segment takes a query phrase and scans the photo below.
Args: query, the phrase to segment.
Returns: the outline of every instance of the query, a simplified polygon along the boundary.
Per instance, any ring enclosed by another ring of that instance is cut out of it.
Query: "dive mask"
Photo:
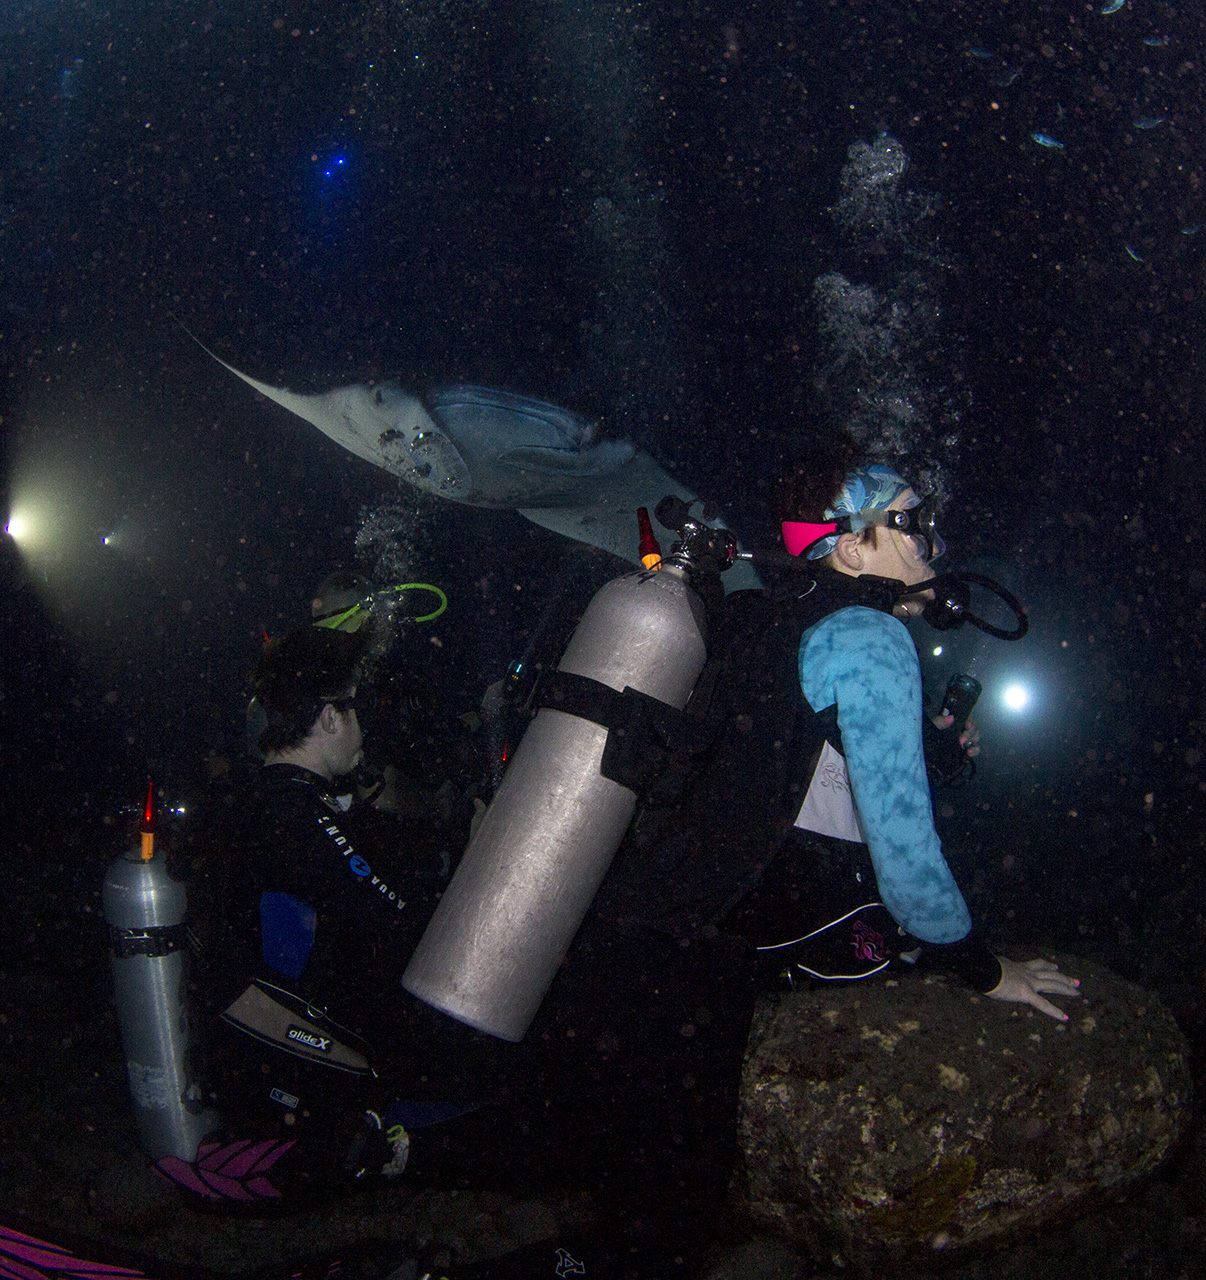
[[[851,528],[875,526],[893,530],[915,539],[922,557],[927,563],[945,554],[945,543],[937,532],[935,522],[935,503],[932,495],[923,499],[916,505],[903,510],[873,508],[860,511],[853,516],[845,516],[837,521],[838,532],[847,532],[841,525],[846,524]],[[853,521],[861,521],[861,525],[856,526]]]
[[[905,510],[878,508],[864,508],[856,512],[841,515],[831,521],[820,523],[796,521],[783,521],[782,530],[786,549],[793,556],[804,554],[819,541],[834,535],[859,531],[872,526],[894,530],[916,539],[922,558],[928,563],[945,553],[945,544],[935,527],[935,502],[932,494]]]

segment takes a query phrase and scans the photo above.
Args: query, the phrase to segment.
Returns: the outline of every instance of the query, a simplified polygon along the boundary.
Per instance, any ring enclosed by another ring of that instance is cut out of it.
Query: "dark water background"
[[[507,666],[562,577],[583,600],[614,566],[512,516],[420,501],[222,372],[172,323],[171,311],[240,369],[301,391],[394,373],[413,386],[464,380],[509,387],[595,414],[722,505],[750,543],[770,543],[769,488],[796,440],[827,428],[812,285],[828,269],[875,283],[893,268],[892,244],[844,240],[830,215],[849,146],[889,130],[911,156],[907,184],[932,196],[926,228],[942,319],[917,368],[931,394],[957,385],[962,420],[925,424],[945,440],[950,498],[942,522],[953,563],[987,568],[1027,601],[1035,625],[1018,652],[965,637],[925,667],[936,682],[969,663],[985,682],[981,776],[943,820],[951,864],[990,935],[1088,954],[1166,993],[1194,1038],[1206,1022],[1203,724],[1203,341],[1206,22],[1198,5],[1133,0],[1113,15],[1079,3],[471,3],[3,3],[0,13],[0,455],[10,505],[49,489],[59,531],[36,557],[0,547],[0,741],[7,966],[18,970],[53,949],[69,973],[96,963],[79,900],[128,837],[117,808],[135,801],[148,765],[180,803],[201,800],[215,770],[239,767],[246,670],[258,638],[304,615],[312,584],[333,568],[354,568],[362,514],[395,502],[413,510],[414,563],[452,598],[439,646],[416,641],[415,656],[455,715]],[[1023,716],[998,709],[1000,686],[1016,677],[1035,693]]]

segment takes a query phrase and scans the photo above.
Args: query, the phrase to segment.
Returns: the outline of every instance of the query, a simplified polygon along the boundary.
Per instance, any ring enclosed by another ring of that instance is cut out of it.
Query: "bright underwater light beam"
[[[1001,700],[1004,706],[1012,712],[1020,712],[1028,706],[1031,700],[1031,693],[1025,686],[1013,682],[1002,691]]]
[[[88,549],[99,540],[94,533],[90,538],[88,526],[96,527],[95,470],[89,476],[81,467],[53,458],[35,458],[18,468],[6,530],[13,540],[24,562],[51,586],[62,586],[65,579],[88,580],[96,568]]]
[[[17,495],[6,526],[6,533],[11,537],[25,557],[41,555],[55,540],[59,521],[56,517],[54,501],[44,491],[27,489],[24,493]]]

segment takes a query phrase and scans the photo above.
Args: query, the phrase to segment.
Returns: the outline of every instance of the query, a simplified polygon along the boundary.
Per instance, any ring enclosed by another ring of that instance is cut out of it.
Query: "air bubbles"
[[[426,531],[422,523],[416,502],[397,501],[361,510],[359,528],[354,542],[359,560],[371,566],[370,579],[376,583],[402,583],[422,576],[418,568],[420,556],[419,544],[427,541]]]
[[[933,494],[940,506],[948,491],[947,469],[959,443],[958,422],[970,399],[952,353],[941,350],[940,290],[951,264],[938,251],[932,226],[933,199],[904,187],[910,158],[900,143],[885,131],[871,141],[852,144],[840,180],[840,198],[830,211],[839,230],[860,255],[871,280],[864,284],[837,270],[820,275],[813,288],[821,342],[816,381],[833,426],[848,435],[864,454],[894,466],[910,479],[917,492]],[[942,370],[941,382],[926,375],[934,369]]]
[[[837,222],[853,235],[864,236],[901,235],[904,231],[906,204],[897,188],[909,165],[909,158],[900,143],[885,131],[871,144],[860,142],[851,146],[847,153],[848,161],[841,174],[841,196],[832,211]]]

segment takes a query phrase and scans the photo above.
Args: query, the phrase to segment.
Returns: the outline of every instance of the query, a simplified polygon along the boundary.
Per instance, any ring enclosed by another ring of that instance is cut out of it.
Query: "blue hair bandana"
[[[886,509],[910,486],[906,480],[888,466],[881,464],[873,464],[856,470],[848,474],[830,508],[825,511],[825,520],[832,520],[844,516],[851,516],[851,532],[859,532],[868,525],[858,518],[857,512],[868,509]],[[839,535],[834,533],[818,540],[806,550],[808,560],[822,559],[836,548]]]

